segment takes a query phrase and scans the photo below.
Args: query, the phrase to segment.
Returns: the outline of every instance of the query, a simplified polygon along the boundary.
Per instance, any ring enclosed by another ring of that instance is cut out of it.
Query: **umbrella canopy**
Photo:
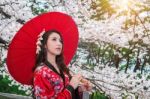
[[[36,44],[38,37],[38,36],[45,28],[45,31],[52,30],[56,30],[60,32],[64,43],[64,48],[63,52],[66,65],[68,65],[71,60],[73,57],[76,51],[78,43],[78,31],[77,26],[74,21],[69,15],[59,12],[49,12],[40,15],[32,19],[23,25],[23,26],[16,34],[12,40],[9,46],[7,57],[7,61],[6,61],[9,72],[13,77],[14,79],[23,84],[31,85],[32,84],[33,74],[32,68],[35,66],[36,54]]]

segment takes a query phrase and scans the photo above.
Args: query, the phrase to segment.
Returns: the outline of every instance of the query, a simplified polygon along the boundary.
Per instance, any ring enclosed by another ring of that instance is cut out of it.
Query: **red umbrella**
[[[64,56],[66,65],[68,65],[71,60],[73,57],[76,51],[78,43],[78,31],[77,26],[72,18],[68,15],[63,13],[57,12],[48,12],[50,13],[45,13],[38,16],[34,18],[29,21],[17,32],[9,46],[7,57],[7,62],[8,69],[10,73],[13,77],[14,79],[23,84],[31,85],[32,83],[33,72],[32,69],[35,65],[36,49],[36,44],[38,37],[38,36],[45,28],[45,31],[52,30],[56,30],[60,32],[62,36],[64,43]]]

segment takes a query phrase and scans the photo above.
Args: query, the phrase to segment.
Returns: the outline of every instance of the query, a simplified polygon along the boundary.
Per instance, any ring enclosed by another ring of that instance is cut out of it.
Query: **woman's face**
[[[46,46],[45,46],[47,50],[47,53],[49,54],[56,55],[54,56],[59,55],[60,55],[62,51],[62,40],[59,34],[55,32],[52,32],[49,36],[47,42]]]

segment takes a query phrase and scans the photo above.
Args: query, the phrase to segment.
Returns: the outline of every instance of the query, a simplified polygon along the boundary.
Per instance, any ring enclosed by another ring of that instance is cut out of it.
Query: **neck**
[[[56,56],[54,55],[48,54],[47,57],[47,61],[49,62],[54,66],[56,66]]]

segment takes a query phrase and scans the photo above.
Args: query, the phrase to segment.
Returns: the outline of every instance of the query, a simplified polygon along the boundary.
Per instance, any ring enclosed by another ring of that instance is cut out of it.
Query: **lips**
[[[61,48],[56,48],[57,50],[61,50]]]

